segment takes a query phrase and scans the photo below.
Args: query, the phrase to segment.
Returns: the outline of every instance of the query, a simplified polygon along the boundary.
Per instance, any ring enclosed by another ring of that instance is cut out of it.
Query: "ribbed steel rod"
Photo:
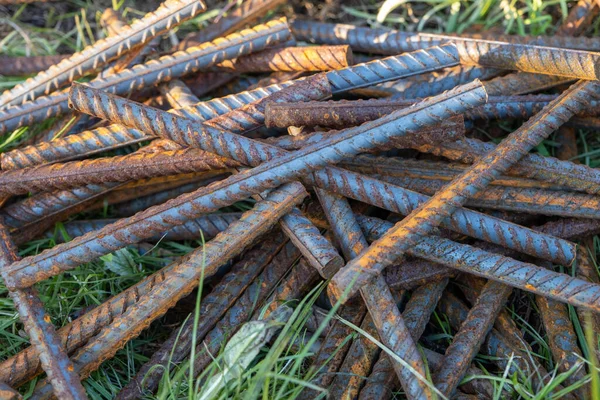
[[[111,125],[105,128],[103,127],[73,135],[55,141],[13,150],[0,155],[3,170],[22,168],[51,162],[66,161],[80,157],[93,155],[105,151],[151,139],[153,136],[135,129],[126,128],[119,125]],[[293,83],[287,82],[280,85],[273,85],[203,102],[192,106],[187,106],[178,111],[178,115],[201,121],[209,120],[276,92]]]
[[[299,257],[299,253],[279,232],[269,235],[260,243],[247,252],[241,260],[234,264],[227,274],[201,302],[199,314],[202,318],[194,337],[193,332],[194,321],[191,317],[180,327],[172,332],[169,337],[152,356],[137,372],[136,376],[122,389],[116,399],[139,399],[145,391],[154,392],[164,372],[169,369],[171,365],[180,363],[189,353],[193,340],[202,341],[205,336],[223,316],[228,309],[233,305],[244,291],[265,268],[272,268],[271,264],[281,263],[281,259],[289,262]]]
[[[403,55],[387,58],[353,66],[343,69],[329,72],[307,78],[301,83],[297,81],[294,89],[288,88],[265,98],[213,119],[212,123],[219,128],[238,134],[244,134],[262,127],[264,123],[264,114],[266,105],[271,102],[294,102],[325,99],[331,95],[396,79],[424,73],[450,66],[458,65],[458,59],[450,54],[456,53],[456,49],[451,45],[444,45]],[[324,93],[319,97],[315,96],[316,88],[320,86],[326,86],[329,93]]]
[[[224,230],[232,223],[240,218],[241,213],[223,213],[221,214],[210,214],[191,220],[184,224],[173,228],[157,236],[147,239],[149,241],[170,241],[199,240],[201,236],[205,240],[211,239]],[[64,231],[56,232],[54,230],[46,232],[44,236],[48,238],[54,238],[58,244],[74,238],[102,228],[119,220],[117,219],[99,219],[97,220],[78,220],[69,222],[64,224]]]
[[[156,10],[147,14],[141,19],[126,27],[117,35],[97,42],[56,65],[21,84],[3,93],[0,97],[0,107],[21,104],[34,99],[42,95],[47,95],[78,78],[98,69],[110,61],[121,56],[136,47],[149,42],[155,37],[204,11],[207,7],[201,0],[167,0]]]
[[[402,314],[407,328],[413,340],[417,342],[423,333],[430,318],[448,282],[448,279],[441,279],[441,280],[429,283],[416,289],[412,294]],[[392,392],[399,388],[399,383],[395,374],[392,360],[387,354],[382,353],[360,393],[359,400],[382,399],[392,398]]]
[[[387,157],[372,155],[360,155],[339,164],[341,167],[364,174],[382,175],[392,178],[398,177],[402,178],[407,177],[413,177],[421,179],[426,179],[450,181],[454,179],[461,173],[468,169],[468,165],[457,163],[449,163],[444,161],[420,160],[410,158],[394,157]],[[533,188],[555,190],[563,190],[565,189],[553,184],[531,179],[513,177],[504,175],[491,182],[490,187]]]
[[[453,395],[458,385],[465,375],[469,366],[478,352],[487,335],[492,328],[494,322],[512,292],[512,287],[490,280],[485,286],[458,331],[454,336],[452,342],[446,350],[441,368],[437,372],[434,378],[435,385],[445,396],[449,397]]]
[[[249,24],[271,11],[284,2],[283,0],[249,0],[243,2],[240,6],[234,10],[228,15],[222,18],[196,33],[192,33],[179,43],[177,50],[184,50],[190,47],[197,46],[241,29],[244,25]]]
[[[155,205],[161,204],[182,194],[191,192],[204,185],[203,182],[191,182],[180,184],[175,187],[158,190],[153,193],[145,195],[139,195],[132,199],[125,199],[115,203],[113,200],[113,214],[117,217],[127,217]],[[222,179],[227,175],[217,176],[217,179],[212,179],[210,183],[213,181]],[[133,190],[138,191],[135,188]]]
[[[570,264],[574,258],[574,248],[571,244],[561,243],[552,238],[535,238],[535,234],[527,233],[516,237],[520,240],[516,241],[512,229],[523,230],[515,225],[510,228],[502,228],[492,227],[484,233],[479,232],[479,228],[489,224],[476,217],[475,221],[462,223],[462,231],[471,236],[476,235],[485,240],[495,240],[502,245],[517,246],[519,250],[545,259],[550,258],[560,263]],[[195,136],[189,137],[189,135],[173,137],[173,132],[162,130],[162,123],[155,127],[153,132],[161,135],[166,134],[172,139],[194,146],[199,145],[209,150],[233,157],[247,164],[254,165],[259,162],[256,158],[263,156],[266,161],[272,156],[285,154],[278,149],[239,137],[231,138],[232,149],[224,148],[219,144],[202,143],[198,144]],[[324,172],[318,172],[313,175],[317,182],[322,182],[324,188],[336,186],[347,196],[355,198],[356,194],[350,195],[345,192],[357,188],[354,192],[361,196],[361,200],[371,204],[375,201],[386,203],[384,199],[379,195],[370,194],[366,200],[363,192],[370,188],[360,189],[366,186],[364,182],[365,178],[358,176],[353,176],[349,173],[339,174],[336,169],[330,167]],[[182,121],[176,117],[165,113],[174,123],[180,123],[178,132],[188,132],[193,128],[189,125],[189,121]],[[151,129],[153,124],[158,118],[143,116],[149,122],[137,126]],[[129,120],[121,122],[125,124],[133,124],[137,122]],[[322,146],[326,141],[315,142],[315,146]],[[357,182],[351,186],[345,183],[349,180]],[[401,199],[407,195],[403,194],[395,197]],[[112,108],[116,109],[124,109],[125,106]],[[212,132],[207,126],[202,129]],[[503,232],[503,236],[498,236],[498,231]],[[473,226],[479,227],[474,231]],[[328,140],[334,140],[333,136]],[[364,127],[355,129],[364,129]],[[386,208],[390,207],[389,203]]]
[[[353,64],[352,52],[348,46],[342,45],[340,46],[288,47],[265,50],[233,60],[225,61],[212,67],[206,69],[206,71],[217,72],[247,73],[268,72],[278,71],[281,72],[292,72],[296,71],[315,72],[328,71],[346,68]]]
[[[38,353],[38,357],[52,387],[52,391],[58,398],[71,399],[87,399],[86,393],[62,344],[55,330],[50,317],[46,312],[42,303],[35,289],[30,288],[22,290],[9,291],[9,295],[12,300],[32,344]],[[0,267],[3,276],[6,266],[18,260],[17,250],[7,229],[0,222]]]
[[[173,109],[179,109],[191,104],[195,104],[200,102],[200,100],[190,89],[185,83],[180,80],[176,79],[159,85],[159,91]]]
[[[583,307],[592,310],[600,310],[600,285],[590,283],[586,281],[530,264],[499,255],[491,253],[469,245],[457,243],[447,239],[433,235],[422,240],[408,251],[408,254],[492,280],[579,307]],[[395,226],[390,222],[378,220],[374,218],[359,217],[358,220],[367,238],[372,241],[382,237],[386,231]]]
[[[99,77],[93,80],[89,84],[96,88],[109,90],[113,93],[125,95],[141,88],[177,78],[216,64],[225,60],[245,55],[268,48],[274,44],[286,42],[291,35],[286,20],[282,18],[228,36],[172,55],[163,56],[157,60],[152,60],[103,78]],[[0,133],[5,133],[26,125],[42,121],[50,117],[60,115],[68,110],[68,91],[60,91],[17,106],[12,106],[0,111]]]
[[[564,304],[553,301],[537,295],[535,299],[548,339],[548,343],[554,360],[559,371],[564,372],[571,371],[574,367],[579,369],[566,379],[566,384],[574,384],[585,379],[586,372],[584,363],[582,360],[583,356],[577,342],[577,337],[570,318],[568,309]],[[578,392],[583,392],[583,387]]]
[[[196,348],[196,358],[193,362],[195,375],[200,375],[214,360],[214,354],[218,354],[224,343],[239,329],[241,325],[249,320],[252,316],[256,314],[257,306],[263,303],[267,297],[269,292],[276,288],[277,281],[281,279],[290,266],[288,265],[279,265],[275,268],[265,270],[263,274],[250,286],[227,313],[224,317]],[[302,261],[291,268],[290,274],[294,274],[294,270],[310,268],[305,262]],[[281,267],[289,267],[284,269]]]
[[[269,103],[265,112],[265,126],[270,127],[286,128],[290,126],[319,126],[325,128],[340,128],[358,125],[381,117],[400,108],[409,107],[419,100],[406,98],[402,100],[381,100],[377,99],[367,100],[293,103]],[[557,95],[531,95],[527,96],[497,96],[488,98],[488,102],[465,113],[463,118],[471,120],[492,120],[496,119],[500,120],[512,118],[527,119],[540,111],[552,101],[556,99]],[[588,109],[582,110],[581,116],[593,115],[600,105],[597,101],[591,100]]]
[[[60,339],[69,354],[79,348],[100,331],[101,328],[109,324],[118,316],[126,311],[155,286],[161,284],[166,279],[169,269],[163,269],[148,277],[135,285],[112,297],[105,302],[59,330]],[[34,347],[29,347],[16,355],[0,363],[0,381],[7,382],[15,386],[19,386],[42,372],[40,365],[38,354]],[[216,227],[216,234],[226,229],[230,224],[239,219],[239,215],[220,214],[203,218],[211,220],[208,227],[201,223],[200,225],[188,224],[181,226],[190,228],[190,238],[197,238],[201,231],[208,234]]]
[[[151,145],[154,151],[144,151],[146,147],[126,156],[119,156],[47,165],[0,173],[0,181],[4,181],[6,193],[25,193],[29,191],[39,192],[56,189],[72,188],[84,185],[105,183],[134,181],[156,177],[167,176],[176,176],[195,172],[224,170],[241,165],[236,162],[198,149],[164,150],[156,145]],[[44,187],[42,179],[45,179],[46,187]]]
[[[459,36],[438,34],[422,32],[414,33],[380,28],[374,29],[343,24],[323,23],[299,20],[294,20],[291,25],[293,33],[297,40],[313,43],[334,45],[347,44],[351,46],[354,51],[387,55],[398,54],[404,52],[408,52],[450,42],[458,42],[482,37],[479,35],[473,35],[463,34]],[[553,36],[549,37],[533,37],[513,35],[500,35],[494,34],[493,38],[499,41],[515,44],[529,44],[561,48],[567,48],[596,51],[600,49],[600,45],[592,38],[580,38]],[[491,34],[483,38],[492,38]]]
[[[484,81],[495,77],[501,74],[501,70],[476,66],[461,66],[463,65],[444,69],[431,74],[425,74],[377,85],[372,89],[386,91],[391,95],[391,99],[415,99],[428,97],[439,94],[454,87],[471,82],[476,79]]]
[[[310,367],[315,376],[310,382],[322,388],[327,388],[335,378],[335,374],[339,369],[343,362],[352,342],[351,338],[353,331],[350,327],[338,320],[333,320],[332,325],[323,342]],[[338,309],[337,315],[344,320],[349,322],[356,326],[360,326],[367,312],[364,302],[359,297],[350,301]],[[319,393],[313,390],[306,389],[300,394],[306,398],[316,398]]]
[[[138,299],[135,305],[116,318],[72,357],[75,369],[82,379],[99,367],[102,362],[111,357],[129,340],[137,336],[153,321],[161,316],[179,300],[187,295],[199,284],[201,276],[208,277],[214,274],[221,265],[240,253],[259,236],[265,233],[274,226],[278,219],[287,213],[307,195],[303,187],[292,182],[272,191],[266,199],[258,203],[239,220],[231,225],[227,229],[205,245],[189,254],[180,262],[173,263],[169,269],[163,282]],[[46,398],[49,386],[42,383],[37,388],[34,398]]]
[[[384,275],[388,284],[392,290],[410,290],[417,289],[432,282],[437,282],[447,278],[453,277],[458,274],[455,270],[423,260],[416,259],[416,260],[405,261],[402,265],[397,268],[393,267],[386,269]]]
[[[486,338],[482,348],[482,352],[491,356],[494,363],[502,370],[507,369],[510,375],[519,374],[524,374],[532,379],[537,388],[540,388],[547,384],[547,377],[551,375],[531,357],[524,353],[522,345],[516,347],[497,331],[493,328]],[[454,330],[458,330],[467,317],[469,310],[467,306],[450,292],[446,291],[440,300],[438,306],[441,313],[446,316],[451,326]],[[567,395],[570,400],[575,398]],[[511,363],[507,362],[512,359]]]
[[[299,103],[269,103],[265,111],[265,123],[266,127],[286,128],[290,126],[319,126],[325,128],[340,128],[359,125],[381,117],[401,108],[408,107],[419,101],[415,99],[407,99],[400,100],[381,100],[377,99],[369,100],[313,102]],[[489,97],[487,103],[479,107],[475,107],[464,114],[465,119],[474,120],[486,119],[485,120],[514,118],[527,119],[539,112],[552,101],[556,99],[557,95],[531,95],[529,96],[501,96]],[[600,105],[597,101],[591,100],[588,109],[582,110],[579,116],[596,115],[596,110]]]
[[[281,225],[284,232],[290,239],[300,250],[308,262],[317,269],[323,277],[328,278],[332,276],[335,271],[341,267],[343,260],[332,245],[321,235],[319,231],[298,209],[294,209],[291,213],[282,218]],[[196,119],[196,115],[189,115],[189,119]],[[197,107],[188,103],[188,104],[194,111]],[[256,199],[261,199],[261,195],[257,195]],[[208,120],[206,124],[212,124]]]
[[[600,194],[600,174],[597,169],[567,161],[563,161],[550,157],[546,157],[535,154],[527,154],[506,172],[511,175],[526,177],[552,183],[569,189],[595,194]],[[498,146],[490,142],[482,142],[476,139],[465,139],[450,143],[441,143],[437,145],[428,145],[418,146],[417,150],[441,156],[452,160],[470,164],[476,162]]]
[[[574,83],[575,79],[562,76],[546,75],[523,72],[516,72],[503,76],[494,78],[486,82],[485,86],[489,96],[507,96],[522,95],[545,90],[561,85]]]
[[[96,199],[121,185],[120,183],[115,183],[104,185],[91,185],[80,187],[74,189],[62,190],[38,194],[24,199],[20,201],[4,207],[0,213],[9,227],[21,229],[31,224],[38,223],[43,218],[56,215],[68,209],[77,209],[83,204],[87,204],[94,199]]]
[[[330,398],[339,399],[356,398],[359,392],[365,378],[369,374],[381,351],[377,345],[368,338],[363,336],[359,336],[354,339],[350,348],[344,360],[333,381],[327,388]],[[359,327],[373,337],[377,337],[377,330],[370,315],[367,316]]]
[[[407,110],[401,110],[379,120],[345,131],[333,139],[310,147],[302,151],[286,154],[277,149],[267,154],[256,154],[253,150],[257,146],[252,144],[247,147],[252,157],[244,162],[253,166],[262,163],[261,157],[269,157],[273,160],[252,169],[251,173],[239,174],[188,195],[183,195],[159,207],[153,207],[131,218],[124,219],[97,232],[98,236],[89,234],[66,244],[59,245],[34,257],[36,261],[34,266],[26,259],[11,266],[7,275],[18,275],[6,282],[8,286],[27,286],[75,266],[87,259],[93,258],[153,235],[158,230],[181,224],[199,213],[205,213],[245,198],[254,193],[280,185],[286,180],[302,176],[323,166],[385,143],[389,137],[404,135],[412,129],[433,124],[485,101],[485,93],[477,82],[425,101]],[[78,93],[88,93],[88,99],[95,99],[100,93],[74,85],[73,101],[82,101],[81,106],[91,113],[97,113],[110,119],[122,120],[113,111],[127,110],[124,124],[145,129],[153,128],[155,132],[170,132],[177,137],[170,138],[182,143],[198,145],[198,139],[208,151],[217,151],[223,155],[239,155],[239,143],[242,138],[205,126],[199,126],[191,121],[177,118],[170,114],[137,106],[133,102],[111,98],[111,107],[104,109],[99,101],[78,100]],[[198,127],[204,132],[213,132],[216,138],[226,136],[226,141],[215,146],[206,134],[196,134]],[[169,125],[177,129],[165,131],[167,120]],[[64,256],[75,251],[76,257]],[[116,105],[116,101],[123,102],[121,108]],[[42,259],[49,263],[42,267]],[[118,232],[131,232],[124,236]],[[219,148],[223,143],[229,148]],[[180,215],[184,209],[186,215]],[[162,217],[168,215],[168,221]]]
[[[556,128],[564,123],[575,113],[584,108],[589,100],[600,96],[600,86],[594,82],[581,82],[574,85],[496,147],[494,151],[481,158],[476,164],[441,190],[426,203],[398,224],[383,238],[375,243],[334,276],[331,289],[336,296],[341,296],[345,289],[352,284],[352,288],[346,297],[355,293],[368,281],[399,257],[409,248],[415,245],[440,224],[447,217],[453,214],[457,208],[486,187],[489,183],[506,171],[531,149],[551,134]]]
[[[499,220],[492,221],[491,217],[487,216],[471,214],[473,212],[460,210],[457,218],[451,217],[450,228],[466,234],[516,249],[539,258],[552,260],[560,264],[569,264],[575,259],[575,248],[573,244],[547,237],[542,237],[534,232]],[[382,186],[379,181],[328,166],[324,171],[319,171],[313,174],[312,179],[305,173],[304,177],[307,181],[320,187],[372,204],[388,209],[406,214],[410,213],[425,197],[414,197],[416,193],[386,185]],[[163,115],[179,125],[181,133],[194,131],[189,121],[183,121],[172,115],[148,109],[145,114],[135,113],[144,116],[140,126],[161,135],[166,134],[172,139],[187,143],[192,146],[203,146],[206,150],[218,152],[250,165],[255,165],[260,162],[256,158],[268,160],[272,157],[286,154],[279,149],[238,136],[234,137],[229,136],[225,143],[231,145],[231,149],[222,147],[220,139],[214,144],[207,140],[198,143],[196,135],[187,135],[174,137],[172,131],[162,129],[163,123],[156,124],[159,115]],[[320,147],[332,140],[338,141],[339,137],[332,136],[327,139],[315,141],[312,146]],[[395,193],[391,197],[392,201],[380,195],[385,192]],[[205,126],[201,128],[208,133],[217,131]],[[137,124],[126,116],[128,120],[120,122],[127,124]],[[367,124],[348,132],[369,128]],[[125,109],[124,105],[112,109]],[[399,113],[413,111],[408,109]],[[128,102],[129,107],[133,107],[132,103]],[[158,114],[145,115],[150,112]]]
[[[183,150],[159,151],[152,153],[134,153],[129,155],[45,165],[0,173],[0,194],[25,194],[31,192],[40,192],[73,188],[85,185],[96,184],[105,184],[113,182],[124,182],[154,177],[239,167],[241,164],[229,159],[197,149],[181,149]]]
[[[409,399],[433,398],[433,394],[425,379],[427,375],[425,366],[414,341],[406,326],[384,277],[380,276],[366,284],[360,292],[369,312],[369,316],[363,321],[363,325],[374,324],[382,342],[400,358],[408,363],[421,377],[394,361],[393,366]],[[346,199],[317,188],[317,194],[335,237],[340,244],[343,252],[347,260],[352,260],[368,247],[367,242]],[[375,355],[373,353],[370,361],[372,362]],[[359,393],[354,393],[354,397]]]
[[[522,188],[491,186],[476,195],[465,203],[466,206],[478,208],[493,209],[544,215],[593,219],[600,219],[600,197],[576,192],[561,191],[531,188]],[[375,177],[383,181],[392,183],[398,186],[424,194],[433,196],[447,185],[449,181],[434,179],[414,177],[388,177],[384,175],[375,175]]]

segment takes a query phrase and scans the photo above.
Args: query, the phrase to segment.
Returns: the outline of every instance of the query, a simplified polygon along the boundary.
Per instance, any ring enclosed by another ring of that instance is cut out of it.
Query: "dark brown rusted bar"
[[[29,336],[30,341],[37,351],[39,359],[55,394],[58,398],[72,400],[87,398],[79,377],[75,372],[73,364],[69,358],[53,326],[51,317],[47,314],[35,288],[29,288],[22,290],[9,291],[9,294]],[[4,279],[4,272],[9,264],[19,260],[16,249],[8,231],[0,219],[0,269]]]

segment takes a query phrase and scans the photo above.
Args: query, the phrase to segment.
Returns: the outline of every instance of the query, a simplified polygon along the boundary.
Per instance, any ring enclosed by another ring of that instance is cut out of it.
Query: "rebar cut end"
[[[81,91],[90,87],[87,85],[76,82],[73,82],[70,87],[68,93],[68,108],[76,111],[80,111],[77,106],[79,102],[78,98],[81,97]]]
[[[345,263],[342,257],[335,257],[322,267],[322,269],[320,272],[323,278],[328,279],[332,278],[345,264]]]
[[[347,67],[354,65],[354,55],[352,50],[350,46],[348,45],[341,45],[337,46],[334,46],[341,48],[344,53],[343,62],[345,62]]]

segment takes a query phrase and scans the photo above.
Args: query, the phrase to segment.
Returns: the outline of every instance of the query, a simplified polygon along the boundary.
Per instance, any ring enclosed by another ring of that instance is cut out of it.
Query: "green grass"
[[[549,1],[531,0],[444,0],[388,1],[382,14],[382,2],[364,0],[345,2],[332,2],[331,8],[325,15],[338,21],[415,31],[464,32],[493,29],[502,33],[541,35],[552,34],[566,14],[568,2],[564,0]],[[37,286],[43,301],[56,326],[61,326],[159,269],[169,261],[185,254],[202,245],[201,241],[183,243],[161,242],[147,252],[130,248],[81,266],[70,272],[45,281]],[[306,387],[318,390],[324,399],[326,388],[317,388],[309,382],[317,372],[310,367],[311,349],[323,327],[313,335],[304,328],[308,312],[325,286],[321,284],[295,305],[294,312],[268,346],[263,347],[248,369],[219,392],[218,399],[237,398],[287,399],[302,398],[301,393]],[[76,52],[96,40],[100,12],[111,2],[100,5],[93,1],[71,0],[67,8],[58,10],[52,3],[11,7],[10,13],[0,14],[0,26],[8,27],[0,37],[0,54],[15,56]],[[509,391],[514,398],[531,399],[559,398],[561,394],[554,392],[552,398],[547,394],[564,380],[568,374],[555,371],[550,349],[539,319],[526,307],[535,307],[529,296],[520,294],[513,297],[506,307],[533,348],[535,358],[555,375],[545,388],[533,388],[531,379],[524,373],[512,375],[495,367],[490,357],[479,354],[475,361],[484,373],[480,378],[490,380],[496,387],[495,399],[503,398],[503,390]],[[91,399],[111,399],[126,384],[162,341],[186,318],[198,319],[202,317],[182,307],[177,313],[171,313],[157,321],[139,337],[131,341],[112,359],[106,362],[83,383]],[[156,399],[197,398],[202,395],[202,382],[217,373],[221,354],[212,365],[197,378],[190,376],[188,364],[183,364],[165,374]],[[29,344],[5,287],[0,284],[0,358],[6,359]],[[588,349],[599,348],[591,332],[585,332],[572,309],[570,314],[591,372],[585,379],[600,393],[597,357]],[[423,342],[441,351],[451,342],[454,332],[450,327],[445,316],[437,312],[431,318]],[[594,167],[600,166],[600,146],[597,132],[580,130],[578,134],[579,162]],[[7,151],[50,126],[51,120],[39,126],[24,128],[0,137],[0,151]],[[224,4],[219,3],[207,12],[178,28],[178,37],[208,25],[219,14]],[[123,11],[128,18],[138,17],[155,5],[125,0],[112,0],[112,6]],[[36,254],[55,245],[54,239],[40,239],[21,246],[21,256]],[[295,11],[315,16],[321,5],[304,2],[293,2]],[[539,146],[537,151],[545,155],[554,155],[557,143],[551,138]],[[23,81],[22,77],[0,77],[0,91]],[[73,217],[110,217],[112,210],[108,209]],[[599,17],[587,31],[587,35],[599,35],[600,21]],[[41,13],[45,19],[42,26],[24,22]],[[36,380],[22,387],[23,394],[31,394]],[[298,349],[292,343],[301,338],[306,339],[306,344]],[[352,337],[367,334],[356,326],[352,326],[355,332]],[[231,209],[246,210],[250,203],[241,203]],[[327,319],[335,318],[336,304]],[[599,242],[595,239],[595,248],[599,250]],[[291,5],[286,5],[286,12],[290,12]],[[55,234],[61,234],[59,225]]]

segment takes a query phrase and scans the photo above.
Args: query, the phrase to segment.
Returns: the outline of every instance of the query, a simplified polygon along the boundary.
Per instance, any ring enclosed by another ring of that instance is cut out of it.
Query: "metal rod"
[[[361,288],[363,284],[379,273],[409,248],[414,246],[435,228],[469,198],[481,191],[493,180],[515,163],[533,147],[551,134],[556,128],[564,123],[576,112],[584,108],[589,100],[600,96],[600,89],[595,82],[581,82],[574,85],[501,143],[493,152],[489,153],[463,174],[441,190],[426,203],[394,227],[386,236],[375,243],[358,257],[350,262],[333,277],[331,289],[336,296],[341,296],[346,288],[353,285],[346,297],[353,295]]]
[[[0,97],[0,107],[21,104],[31,101],[43,95],[47,95],[78,78],[96,70],[112,60],[121,56],[131,50],[150,41],[155,37],[206,10],[205,4],[199,0],[166,0],[160,7],[129,26],[125,26],[119,35],[100,40],[49,69],[40,73],[35,77],[3,93]]]
[[[424,102],[408,111],[401,110],[373,123],[369,123],[346,131],[334,140],[326,141],[302,151],[284,155],[280,150],[265,154],[256,154],[251,150],[256,146],[248,146],[251,158],[244,162],[253,165],[261,163],[261,157],[277,157],[273,160],[252,169],[250,173],[235,175],[211,186],[209,190],[203,189],[177,198],[161,206],[151,208],[131,218],[124,219],[97,232],[102,239],[90,234],[43,252],[34,257],[37,261],[35,267],[28,265],[28,260],[13,264],[8,272],[11,277],[6,285],[29,285],[79,264],[84,259],[96,257],[126,245],[130,241],[139,241],[168,226],[180,225],[196,213],[204,213],[245,198],[254,193],[280,185],[286,180],[302,176],[329,163],[337,161],[378,145],[390,136],[401,136],[414,127],[415,121],[419,120],[419,126],[438,123],[443,119],[485,101],[484,94],[479,83],[475,83]],[[197,139],[209,137],[205,135],[185,135],[199,127],[192,121],[177,118],[170,114],[144,108],[144,119],[146,129],[154,125],[155,132],[165,132],[166,121],[178,129],[166,130],[176,135],[176,141],[197,143]],[[241,138],[233,135],[225,135],[229,138],[224,143],[229,147],[220,149],[212,146],[206,147],[212,151],[221,151],[233,158],[240,155],[238,151]],[[133,109],[140,109],[131,102],[123,100],[128,107],[116,107],[115,98],[110,98],[114,107],[96,110],[104,116],[108,112],[128,109],[125,124],[136,125],[140,122],[129,118]],[[62,258],[67,248],[77,249],[77,257]],[[206,126],[202,129],[207,132],[214,132],[216,137],[221,137],[226,133]],[[49,261],[53,258],[50,253],[60,258],[58,264],[54,261],[43,267],[42,259]],[[401,127],[399,132],[385,129],[392,126]],[[282,166],[286,166],[285,173],[275,171]],[[123,230],[132,234],[123,236],[118,233]],[[11,279],[14,273],[21,276],[15,280]],[[170,215],[167,222],[161,215]],[[192,130],[182,129],[186,124]],[[94,89],[81,89],[87,93]],[[254,182],[252,186],[247,186],[246,182]],[[179,213],[185,209],[185,216]],[[338,148],[335,154],[331,151]]]
[[[52,390],[57,397],[63,399],[87,399],[86,393],[63,346],[55,330],[50,317],[46,312],[35,288],[21,290],[9,291],[9,295],[12,299],[22,321],[31,343],[38,353],[38,357],[51,385]],[[0,223],[0,271],[4,277],[5,266],[19,260],[16,249],[5,226]]]

